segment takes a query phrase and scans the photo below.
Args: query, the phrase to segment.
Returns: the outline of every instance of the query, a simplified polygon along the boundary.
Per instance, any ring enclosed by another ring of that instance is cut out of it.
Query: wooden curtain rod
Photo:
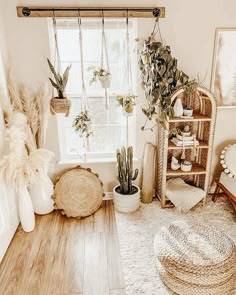
[[[120,8],[110,7],[58,7],[46,6],[48,7],[33,6],[25,7],[21,6],[17,6],[17,13],[18,17],[78,17],[80,14],[80,17],[113,17],[121,18],[125,17],[142,18],[151,18],[156,17],[165,18],[165,7],[138,7],[140,8],[129,7],[125,8],[125,7]]]

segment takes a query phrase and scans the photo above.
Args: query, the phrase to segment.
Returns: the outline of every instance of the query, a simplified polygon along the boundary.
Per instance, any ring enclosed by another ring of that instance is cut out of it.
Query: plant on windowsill
[[[127,213],[135,211],[139,208],[140,200],[140,188],[131,182],[136,179],[138,175],[138,169],[133,170],[133,149],[131,145],[127,148],[123,147],[121,149],[117,149],[116,155],[117,159],[118,170],[118,174],[117,178],[120,184],[116,186],[113,190],[114,202],[116,210],[121,211],[119,212]]]
[[[64,113],[68,117],[71,105],[70,101],[65,95],[65,89],[68,81],[69,73],[71,66],[72,65],[68,66],[62,75],[59,72],[57,73],[54,67],[50,61],[51,60],[47,59],[48,64],[51,71],[53,75],[55,80],[53,81],[50,77],[49,79],[53,87],[56,88],[58,95],[57,97],[53,97],[50,102],[50,106],[51,112],[52,114],[59,113]]]
[[[163,45],[162,42],[156,41],[152,36],[144,41],[143,48],[140,54],[139,63],[141,82],[141,84],[145,92],[146,104],[142,109],[143,113],[147,118],[142,130],[146,129],[146,125],[149,120],[155,123],[160,122],[165,129],[168,117],[173,117],[173,108],[171,105],[171,96],[178,87],[187,84],[189,77],[185,73],[177,68],[177,60],[172,55],[170,46]]]
[[[129,95],[120,95],[116,98],[118,102],[122,107],[123,109],[123,113],[125,117],[131,116],[134,110],[134,106],[136,105],[136,96],[134,94],[130,93],[127,94]]]

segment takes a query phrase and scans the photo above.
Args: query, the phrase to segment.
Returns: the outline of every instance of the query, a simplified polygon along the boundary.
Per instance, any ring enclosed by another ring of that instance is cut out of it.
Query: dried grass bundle
[[[22,128],[13,126],[8,128],[6,133],[6,137],[9,147],[9,153],[3,157],[3,158],[0,162],[0,178],[4,180],[8,185],[13,185],[16,189],[25,186],[27,187],[29,184],[35,182],[39,176],[39,174],[47,174],[48,172],[49,163],[53,160],[54,154],[46,149],[37,149],[32,152],[28,155],[25,148],[25,134]]]
[[[40,85],[36,91],[32,91],[21,84],[17,84],[13,78],[10,69],[7,72],[7,85],[8,93],[12,107],[13,111],[22,113],[26,115],[28,124],[31,132],[34,143],[35,148],[40,148],[44,147],[46,134],[48,115],[49,117],[49,105],[50,95],[48,86],[45,84]]]

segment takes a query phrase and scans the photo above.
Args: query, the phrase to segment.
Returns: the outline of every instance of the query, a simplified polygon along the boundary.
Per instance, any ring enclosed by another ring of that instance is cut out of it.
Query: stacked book
[[[195,146],[199,145],[199,141],[197,140],[185,140],[187,139],[183,140],[178,139],[175,137],[171,139],[171,140],[175,145],[180,147],[185,146]]]

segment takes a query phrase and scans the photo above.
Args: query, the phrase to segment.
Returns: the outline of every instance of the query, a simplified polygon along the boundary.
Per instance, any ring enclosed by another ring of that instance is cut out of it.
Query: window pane
[[[87,152],[93,154],[115,153],[116,149],[126,143],[126,119],[123,115],[122,107],[118,103],[116,99],[116,95],[125,93],[127,89],[126,56],[126,34],[125,21],[122,26],[115,24],[118,22],[106,21],[107,26],[105,26],[107,51],[108,50],[109,66],[112,76],[110,88],[107,90],[109,99],[109,111],[105,106],[105,91],[101,86],[99,81],[95,82],[91,86],[89,82],[93,75],[92,70],[88,72],[88,68],[92,65],[99,67],[101,66],[101,20],[96,27],[94,22],[82,20],[83,48],[83,56],[84,76],[86,88],[86,92],[89,100],[90,112],[92,123],[92,129],[93,133],[89,140],[89,148]],[[68,156],[75,156],[76,158],[84,154],[85,150],[84,142],[74,130],[72,126],[75,118],[81,111],[81,105],[82,83],[80,58],[79,33],[76,23],[70,20],[68,26],[64,25],[68,21],[63,21],[63,28],[58,19],[58,31],[59,49],[63,72],[70,63],[72,65],[66,90],[67,95],[71,100],[71,108],[69,117],[59,116],[60,124],[59,133],[63,139],[59,142],[65,146],[63,149]],[[134,120],[130,120],[129,126],[131,129]],[[105,68],[107,67],[104,55],[104,60]]]

